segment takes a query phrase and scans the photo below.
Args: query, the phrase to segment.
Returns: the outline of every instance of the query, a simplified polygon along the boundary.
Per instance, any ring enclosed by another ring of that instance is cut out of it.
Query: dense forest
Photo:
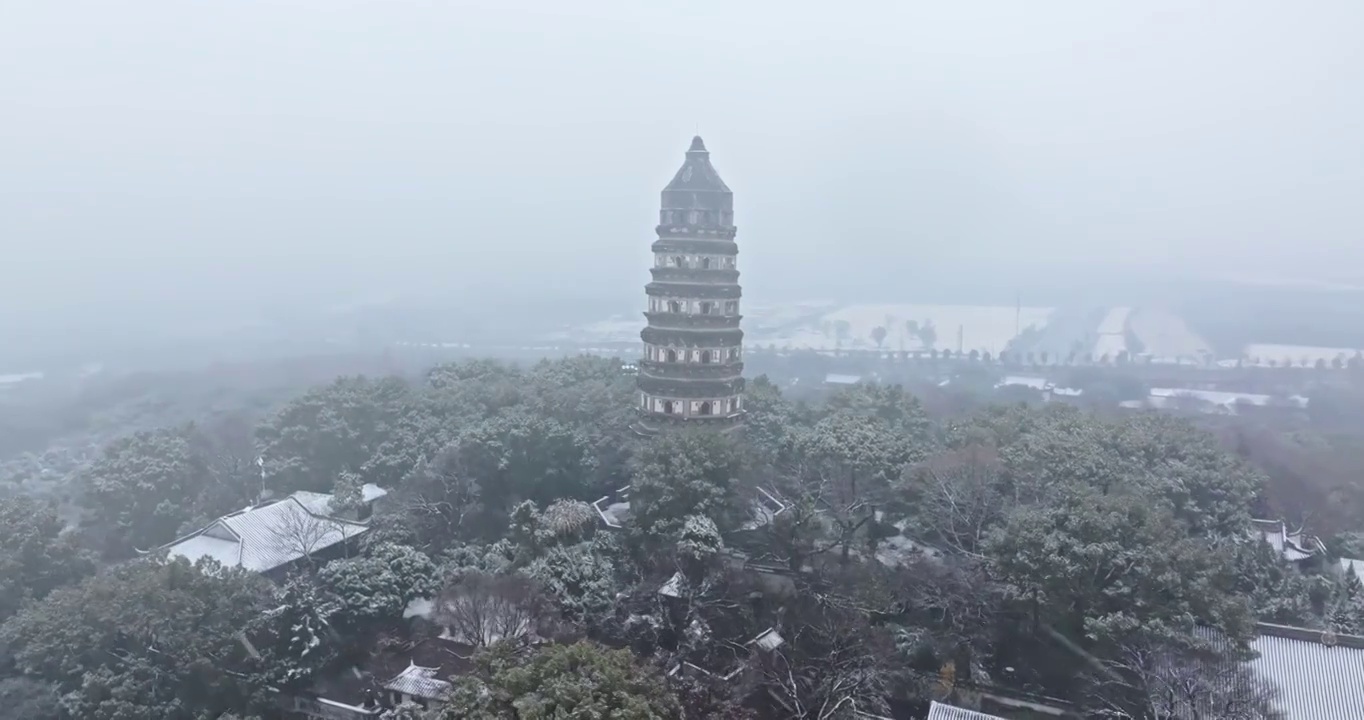
[[[240,414],[200,419],[114,436],[73,465],[59,493],[33,494],[25,463],[11,463],[0,493],[0,718],[205,719],[276,717],[277,698],[352,665],[378,645],[455,626],[476,650],[441,705],[390,707],[392,719],[617,718],[851,718],[915,712],[929,700],[988,686],[1056,700],[1096,717],[1170,718],[1190,702],[1233,709],[1221,718],[1268,718],[1269,695],[1249,691],[1241,669],[1256,621],[1364,632],[1364,595],[1354,575],[1299,571],[1261,540],[1250,520],[1265,516],[1309,523],[1335,553],[1360,557],[1364,510],[1352,476],[1364,447],[1364,433],[1311,422],[1274,423],[1099,412],[1062,404],[969,402],[920,397],[897,385],[858,384],[810,400],[790,398],[764,376],[748,383],[743,431],[727,434],[685,431],[645,439],[630,432],[636,388],[619,361],[583,356],[525,367],[483,360],[440,365],[418,378],[348,376]],[[338,558],[306,558],[285,578],[272,579],[205,560],[172,559],[155,549],[261,499],[303,491],[330,494],[335,508],[355,504],[367,483],[387,489],[360,541]],[[592,502],[628,493],[629,517],[612,528]],[[442,610],[431,621],[406,617],[415,602],[434,599]],[[749,673],[726,675],[742,648]],[[716,672],[678,673],[683,663]],[[772,630],[782,642],[754,644]],[[511,618],[494,631],[487,618]]]

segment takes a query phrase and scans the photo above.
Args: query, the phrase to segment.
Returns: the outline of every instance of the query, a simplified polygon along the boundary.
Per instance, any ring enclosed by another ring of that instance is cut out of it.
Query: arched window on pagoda
[[[674,349],[669,349],[666,354],[666,362],[677,362],[677,353]]]
[[[674,266],[679,268],[686,267],[686,261],[684,256],[673,256],[673,262]]]
[[[669,400],[665,400],[663,403],[663,412],[666,414],[674,414],[674,405],[673,401]]]
[[[703,364],[710,364],[712,361],[712,352],[709,350],[702,350],[700,356],[700,362]]]
[[[682,313],[682,307],[680,301],[673,300],[668,302],[667,306],[668,308],[668,312],[673,313]]]
[[[699,309],[701,314],[711,314],[712,312],[713,303],[706,301],[702,301],[699,305]]]
[[[711,258],[707,257],[703,257],[701,260],[701,269],[710,269],[712,264]]]
[[[700,404],[699,413],[700,415],[707,416],[712,414],[712,403],[709,401],[705,401]]]

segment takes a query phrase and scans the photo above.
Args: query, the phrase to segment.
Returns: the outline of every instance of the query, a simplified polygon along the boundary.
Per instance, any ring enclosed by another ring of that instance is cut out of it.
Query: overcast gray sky
[[[777,297],[831,275],[912,301],[914,282],[975,257],[1021,272],[1119,261],[1184,268],[1219,260],[1219,272],[1307,275],[1359,273],[1364,254],[1364,4],[1356,0],[881,2],[808,2],[744,0],[228,1],[142,0],[128,3],[12,0],[0,6],[0,237],[2,314],[219,308],[256,298],[315,300],[438,285],[481,288],[492,297],[524,292],[635,292],[644,282],[658,196],[698,126],[735,197],[748,297]]]

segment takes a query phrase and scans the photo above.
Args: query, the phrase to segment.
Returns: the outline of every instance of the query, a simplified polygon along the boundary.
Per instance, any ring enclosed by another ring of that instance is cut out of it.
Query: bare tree
[[[320,517],[306,510],[297,500],[287,499],[280,502],[292,504],[284,509],[279,520],[270,530],[274,547],[279,551],[300,556],[311,565],[313,553],[330,545],[340,532],[335,521],[330,518]]]
[[[420,461],[404,481],[402,489],[389,499],[394,511],[389,514],[389,518],[397,518],[405,530],[415,535],[416,544],[429,552],[438,550],[463,535],[466,522],[482,511],[478,486],[470,474],[460,471],[457,460],[452,451],[446,450],[432,461]]]
[[[837,607],[812,599],[797,610],[789,631],[784,630],[786,643],[758,661],[758,682],[777,707],[778,715],[795,720],[829,720],[852,717],[854,710],[884,715],[887,711],[885,701],[890,675],[888,661],[892,654],[888,637],[869,624],[865,616],[857,610]]]
[[[549,633],[545,624],[551,615],[548,602],[533,580],[520,574],[494,575],[475,571],[464,574],[441,593],[436,609],[436,621],[445,626],[454,640],[478,647],[486,647],[500,641],[542,636]]]
[[[1126,643],[1115,657],[1100,662],[1091,657],[1086,658],[1099,674],[1091,695],[1095,706],[1117,713],[1122,717],[1133,717],[1145,720],[1283,720],[1286,716],[1275,708],[1277,691],[1268,681],[1256,675],[1237,653],[1221,647],[1190,647],[1183,644],[1142,639]]]
[[[916,468],[913,486],[916,525],[927,529],[935,541],[956,552],[978,558],[981,545],[988,531],[1000,521],[1005,509],[1005,499],[1000,491],[1001,467],[997,454],[991,449],[979,446],[973,446],[940,455]]]

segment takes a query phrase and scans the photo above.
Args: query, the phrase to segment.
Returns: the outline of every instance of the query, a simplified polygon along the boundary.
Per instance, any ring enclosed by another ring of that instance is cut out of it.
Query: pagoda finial
[[[688,152],[707,152],[706,148],[702,139],[699,135],[693,137]]]

